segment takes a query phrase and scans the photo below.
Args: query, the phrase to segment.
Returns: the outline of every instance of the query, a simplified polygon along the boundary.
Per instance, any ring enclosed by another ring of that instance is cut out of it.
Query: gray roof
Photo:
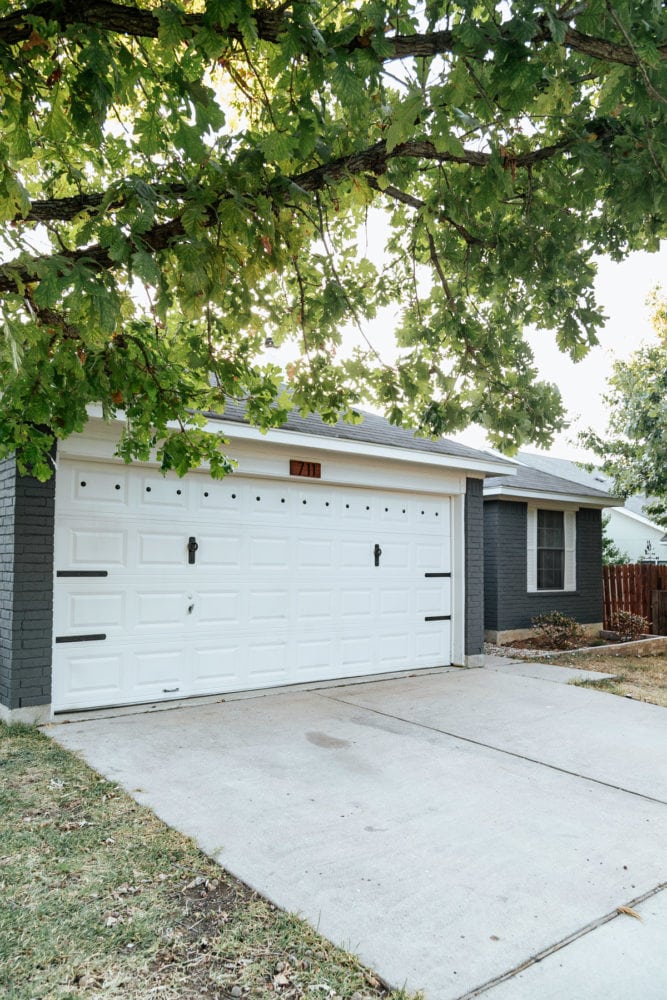
[[[545,493],[572,496],[584,499],[588,502],[598,501],[601,505],[608,506],[612,498],[609,493],[572,480],[553,475],[544,471],[523,465],[517,465],[517,476],[502,476],[488,477],[485,482],[485,490],[497,487],[506,487],[524,492],[528,495]]]
[[[611,494],[613,487],[613,479],[597,469],[590,472],[571,460],[556,458],[546,455],[519,451],[516,457],[519,462],[531,467]],[[646,505],[654,500],[642,494],[637,494],[626,498],[624,504],[620,499],[618,506],[623,506],[631,512],[648,518],[644,509]]]
[[[516,460],[522,464],[555,476],[607,493],[611,492],[612,484],[611,478],[598,470],[588,471],[573,461],[540,454],[534,454],[523,451],[519,451],[516,456]]]
[[[351,424],[340,420],[334,424],[325,423],[317,413],[303,417],[294,409],[280,429],[297,433],[360,443],[368,443],[435,454],[463,460],[471,459],[476,462],[491,461],[496,465],[504,460],[491,453],[471,448],[445,438],[433,439],[416,435],[413,431],[390,424],[385,418],[365,411],[360,411],[364,420],[358,424]],[[223,414],[206,414],[210,417],[231,422],[248,424],[244,405],[229,400]],[[507,462],[508,468],[513,468],[513,463]]]

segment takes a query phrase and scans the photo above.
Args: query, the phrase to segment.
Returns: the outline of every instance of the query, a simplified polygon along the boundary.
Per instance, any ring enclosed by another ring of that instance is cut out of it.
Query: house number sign
[[[299,476],[309,478],[321,478],[321,463],[315,462],[310,462],[298,460],[290,460],[290,476]]]

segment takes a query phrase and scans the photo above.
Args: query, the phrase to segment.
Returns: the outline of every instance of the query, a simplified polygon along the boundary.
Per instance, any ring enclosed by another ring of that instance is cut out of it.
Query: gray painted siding
[[[466,656],[477,655],[483,653],[484,631],[484,523],[483,500],[483,479],[468,478],[466,484],[465,511],[464,515],[465,531],[465,642],[464,649]]]
[[[51,699],[52,612],[55,475],[47,484],[19,475],[14,458],[0,461],[0,703],[10,710],[48,704]]]
[[[601,511],[597,509],[580,509],[577,514],[577,536],[576,557],[577,591],[562,593],[527,593],[527,503],[487,500],[484,505],[485,557],[485,629],[499,631],[531,627],[533,616],[550,611],[559,611],[572,617],[583,624],[601,622],[602,616],[602,547]]]
[[[497,584],[499,560],[498,547],[498,540],[500,529],[501,502],[497,501],[492,502],[486,501],[484,507],[484,628],[490,630],[498,630],[499,598],[499,589]]]

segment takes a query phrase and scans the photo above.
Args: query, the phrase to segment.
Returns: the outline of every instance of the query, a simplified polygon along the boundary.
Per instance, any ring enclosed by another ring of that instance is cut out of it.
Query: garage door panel
[[[361,569],[365,570],[374,566],[374,548],[375,540],[371,538],[365,538],[339,542],[339,564],[342,569],[347,570],[356,570]]]
[[[95,466],[81,464],[74,469],[70,481],[70,496],[73,501],[82,507],[93,505],[113,506],[117,508],[126,506],[128,499],[128,476],[127,471],[121,468],[114,468],[106,469]]]
[[[435,622],[433,623],[426,623],[422,631],[417,633],[415,641],[415,657],[416,665],[445,665],[450,662],[451,634],[449,622]]]
[[[266,532],[254,535],[250,542],[249,556],[251,569],[277,569],[282,570],[289,564],[290,552],[290,546],[288,538],[277,538]]]
[[[194,493],[194,500],[193,509],[198,517],[205,517],[223,512],[231,519],[239,517],[241,513],[241,500],[239,488],[232,486],[227,482],[217,482],[204,480],[204,482],[197,481]]]
[[[415,592],[416,610],[419,615],[446,615],[451,613],[451,606],[449,581],[446,581],[446,587],[442,585],[445,581],[441,581],[436,578],[433,582],[436,586],[416,588]]]
[[[300,680],[313,679],[313,676],[322,677],[327,676],[332,664],[332,642],[316,638],[310,639],[298,638],[296,644],[296,666]]]
[[[329,571],[334,563],[334,540],[307,538],[297,540],[296,547],[296,569],[319,569],[325,572]]]
[[[147,567],[184,567],[187,563],[187,552],[188,536],[182,531],[174,532],[140,531],[138,535],[138,554],[137,564],[138,568]]]
[[[136,628],[153,628],[158,625],[163,629],[167,628],[172,631],[177,629],[182,630],[187,614],[186,598],[182,589],[174,592],[168,592],[163,589],[136,592]]]
[[[153,474],[141,478],[140,491],[138,500],[140,509],[151,511],[157,508],[164,510],[170,510],[174,512],[185,512],[188,507],[190,481],[172,477],[164,478],[159,475]]]
[[[221,591],[216,590],[206,591],[198,590],[193,599],[194,603],[194,613],[198,623],[209,625],[237,625],[241,618],[241,605],[240,594],[236,591],[229,590]]]
[[[207,569],[235,569],[240,570],[243,564],[243,544],[242,539],[238,534],[226,533],[214,533],[209,530],[204,529],[199,532],[195,531],[197,526],[193,524],[192,533],[196,538],[198,546],[195,565]]]
[[[274,484],[259,480],[246,490],[246,513],[252,517],[259,517],[263,519],[285,519],[289,513],[289,505],[287,492],[282,484]]]
[[[448,539],[436,536],[433,540],[426,543],[416,543],[414,550],[415,568],[425,573],[430,572],[444,572],[450,570],[450,548]]]
[[[56,562],[59,569],[75,569],[121,567],[126,565],[128,549],[128,530],[89,529],[78,528],[65,524],[56,543]]]
[[[424,622],[425,617],[451,614],[450,578],[426,575],[450,572],[449,500],[315,483],[269,481],[235,476],[218,483],[201,474],[163,479],[156,471],[63,460],[58,471],[56,551],[56,570],[105,572],[107,576],[84,579],[56,578],[54,617],[57,636],[96,633],[107,635],[105,642],[60,644],[54,649],[54,706],[59,710],[175,698],[445,664],[450,661],[450,622]],[[188,559],[188,538],[198,543],[192,564]],[[375,566],[375,544],[383,549]]]
[[[380,558],[380,564],[383,569],[409,571],[411,560],[412,546],[406,542],[398,542],[394,540],[384,541],[380,540],[380,544],[382,551]]]
[[[321,625],[332,622],[335,604],[334,593],[330,590],[324,589],[314,590],[310,589],[306,590],[301,588],[296,590],[297,616],[308,625]]]
[[[408,668],[413,660],[412,649],[412,632],[396,631],[394,633],[382,636],[379,641],[379,649],[381,661],[386,670]]]
[[[343,667],[351,670],[355,670],[374,663],[374,648],[370,638],[366,636],[342,636],[340,642],[340,647],[341,653],[340,660]]]
[[[379,607],[380,615],[390,617],[411,615],[411,606],[413,602],[411,598],[411,593],[410,589],[403,587],[391,587],[382,590],[380,594]]]
[[[357,588],[345,590],[341,594],[340,600],[341,606],[341,619],[343,623],[358,623],[360,619],[367,619],[371,617],[373,613],[374,601],[374,591],[370,588]]]
[[[202,644],[196,643],[192,650],[192,683],[193,691],[198,694],[212,694],[227,690],[239,690],[245,686],[246,670],[246,647],[239,640],[228,642],[218,640]]]
[[[371,522],[373,517],[370,504],[365,498],[361,499],[349,494],[344,497],[341,505],[340,512],[341,517],[344,522],[367,524]]]
[[[53,695],[55,703],[75,708],[87,707],[93,704],[118,704],[127,699],[123,676],[124,658],[121,653],[99,655],[88,652],[61,650],[54,659],[54,691]]]
[[[76,591],[62,594],[61,599],[65,605],[62,609],[62,618],[67,634],[70,629],[74,631],[84,631],[118,629],[126,627],[126,594],[122,592],[91,592],[87,590],[82,592]]]
[[[251,686],[274,685],[289,681],[288,660],[288,637],[285,635],[272,641],[264,641],[252,639],[248,640],[248,674],[252,682]]]
[[[397,525],[399,530],[410,524],[410,510],[405,500],[391,498],[391,500],[387,500],[385,504],[381,507],[379,520],[382,525]]]
[[[295,498],[297,501],[296,506],[299,516],[307,520],[316,518],[325,522],[331,520],[334,514],[334,505],[332,501],[333,489],[317,488],[310,490],[300,490]]]
[[[274,625],[287,624],[289,613],[289,606],[288,591],[279,589],[268,589],[264,590],[250,590],[248,594],[248,609],[247,616],[249,625],[264,626],[268,624]]]
[[[185,663],[184,649],[165,646],[150,650],[142,649],[136,650],[130,658],[131,666],[131,681],[133,692],[141,698],[149,697],[159,697],[163,695],[175,695],[187,693],[187,687],[184,683]]]

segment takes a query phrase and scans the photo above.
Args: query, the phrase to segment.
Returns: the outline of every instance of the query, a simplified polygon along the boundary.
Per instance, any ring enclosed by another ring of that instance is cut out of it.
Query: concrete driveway
[[[331,940],[354,951],[392,985],[424,990],[429,1000],[458,1000],[480,996],[488,1000],[629,1000],[664,1000],[667,990],[667,713],[664,709],[566,685],[570,670],[498,663],[496,669],[457,670],[307,691],[269,693],[217,703],[49,727],[50,734],[151,808],[169,824],[190,835],[221,864],[282,907],[302,914]],[[643,920],[616,912],[620,905],[636,909]]]

